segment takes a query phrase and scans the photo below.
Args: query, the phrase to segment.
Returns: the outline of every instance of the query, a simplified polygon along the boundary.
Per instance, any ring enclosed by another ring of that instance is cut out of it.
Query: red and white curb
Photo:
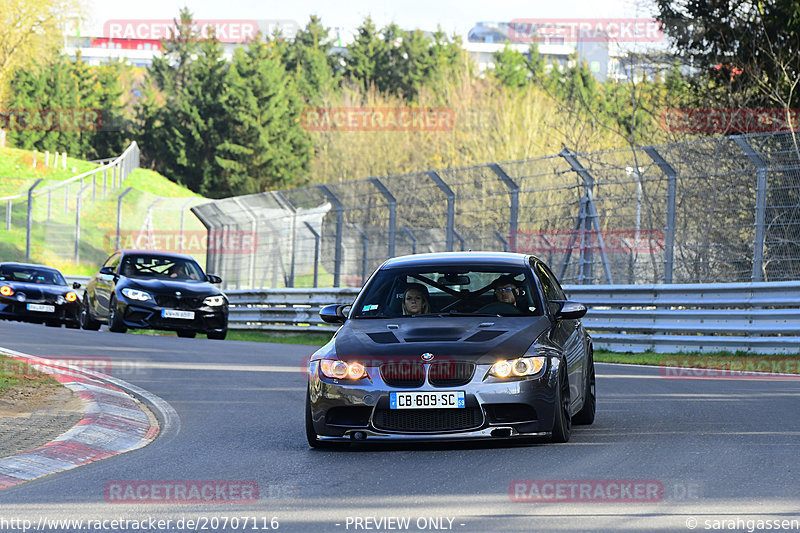
[[[67,470],[99,460],[143,447],[152,442],[159,433],[160,427],[155,417],[132,393],[145,399],[151,409],[159,411],[165,424],[179,424],[176,412],[163,400],[139,388],[110,376],[86,370],[82,370],[51,360],[0,348],[3,355],[35,365],[38,370],[50,374],[63,385],[75,392],[83,400],[84,410],[82,419],[73,427],[48,444],[13,456],[0,459],[0,490],[47,475]]]

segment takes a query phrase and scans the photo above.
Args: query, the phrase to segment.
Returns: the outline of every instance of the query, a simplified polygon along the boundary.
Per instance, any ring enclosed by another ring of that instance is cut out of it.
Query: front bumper
[[[55,323],[71,325],[75,326],[79,324],[80,307],[77,302],[71,302],[60,304],[43,300],[39,301],[35,300],[27,300],[22,302],[12,299],[4,298],[0,298],[0,319],[36,323]],[[32,311],[28,309],[28,304],[41,304],[55,307],[53,312]]]
[[[165,308],[153,305],[152,306],[144,305],[140,302],[126,301],[121,310],[124,324],[130,328],[141,328],[174,331],[184,330],[204,333],[211,332],[221,332],[227,330],[228,309],[227,305],[215,307],[205,306],[190,309],[184,308],[179,310],[193,312],[195,317],[191,319],[177,318],[165,318],[162,312]]]
[[[476,365],[475,372],[468,383],[450,387],[433,386],[427,378],[421,386],[409,388],[395,387],[384,382],[377,367],[368,368],[369,379],[355,381],[339,381],[322,376],[317,365],[309,376],[309,397],[312,423],[320,441],[380,440],[445,441],[471,439],[502,439],[548,435],[553,427],[559,360],[551,358],[544,372],[537,377],[503,381],[488,376],[490,365]],[[434,392],[461,391],[465,392],[465,407],[458,409],[389,409],[389,396],[391,392]]]

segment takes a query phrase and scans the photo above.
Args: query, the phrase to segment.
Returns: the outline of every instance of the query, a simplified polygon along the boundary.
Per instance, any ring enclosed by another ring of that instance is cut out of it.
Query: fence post
[[[11,227],[12,211],[12,201],[10,198],[8,201],[7,199],[6,212],[6,231],[10,231]]]
[[[504,238],[500,232],[495,230],[494,234],[503,245],[503,250],[506,252],[510,251],[509,250],[509,245],[508,241]]]
[[[389,214],[388,245],[388,254],[387,259],[395,256],[396,232],[396,207],[397,203],[396,199],[382,182],[377,177],[369,178],[371,183],[375,186],[388,202],[389,210]]]
[[[86,185],[79,188],[79,191],[76,197],[76,208],[75,231],[74,260],[76,267],[79,263],[79,255],[80,233],[80,225],[82,201],[82,195],[85,188],[89,186],[88,182]]]
[[[368,265],[368,256],[369,240],[367,234],[362,230],[356,226],[355,227],[356,231],[360,234],[362,241],[362,253],[361,276],[361,284],[363,285],[366,281]]]
[[[129,193],[132,189],[130,186],[119,195],[117,203],[116,233],[116,249],[119,249],[120,245],[121,221],[121,212],[122,202],[125,195]]]
[[[510,251],[516,252],[517,248],[518,215],[519,211],[519,187],[497,163],[493,163],[488,165],[491,170],[497,175],[498,179],[506,185],[509,190],[510,202],[509,225],[509,241],[507,242],[503,239],[505,251]]]
[[[664,283],[668,284],[673,283],[674,263],[674,253],[676,206],[677,173],[671,165],[665,161],[653,146],[643,147],[645,152],[663,172],[667,177],[668,181],[667,198],[667,206],[665,236]]]
[[[69,192],[70,186],[69,188],[69,183],[66,183],[65,188],[64,210],[64,214],[68,214],[68,204]]]
[[[401,230],[408,235],[412,242],[412,254],[416,254],[417,252],[417,239],[408,227],[402,226]]]
[[[590,230],[593,225],[597,233],[602,262],[608,284],[613,284],[612,278],[605,251],[604,240],[599,225],[599,216],[594,205],[593,196],[594,178],[583,166],[572,152],[565,147],[558,155],[564,158],[581,178],[583,182],[586,204],[586,212],[587,218],[584,227]],[[592,265],[590,255],[588,262],[588,278],[593,279],[591,269]],[[586,262],[583,249],[581,255]],[[585,261],[584,265],[587,266]]]
[[[317,186],[334,206],[336,213],[336,224],[334,277],[333,286],[339,288],[340,284],[342,253],[343,227],[343,216],[344,206],[334,194],[330,190],[326,185],[319,185]]]
[[[244,211],[245,211],[251,220],[251,234],[255,235],[257,224],[257,216],[253,214],[249,207],[241,202],[237,197],[232,197],[233,201]],[[249,273],[248,273],[251,289],[255,289],[255,262],[256,254],[254,249],[249,255],[250,256],[249,267]],[[244,244],[242,241],[242,247]]]
[[[190,203],[195,199],[191,198],[185,202],[181,207],[180,223],[179,238],[179,242],[178,249],[179,253],[183,253],[184,235],[184,224],[185,212]]]
[[[753,148],[744,136],[732,136],[731,138],[742,150],[756,167],[757,178],[756,189],[756,204],[754,240],[753,247],[753,261],[751,279],[754,282],[763,281],[764,248],[766,219],[767,163]]]
[[[107,168],[106,166],[103,170],[103,198],[106,198],[107,192]]]
[[[313,287],[316,288],[318,287],[318,269],[319,263],[320,241],[320,234],[314,230],[314,228],[306,221],[303,222],[307,228],[312,234],[315,240],[314,255],[313,283]]]
[[[26,238],[26,262],[30,262],[31,246],[32,221],[33,199],[33,191],[43,180],[42,178],[38,178],[34,183],[27,191],[27,215]]]
[[[290,263],[289,278],[286,283],[287,287],[294,287],[296,254],[296,245],[297,231],[296,227],[297,223],[296,209],[286,197],[279,191],[274,191],[273,194],[280,205],[290,211],[291,215],[290,238],[290,244],[289,248],[290,252]]]
[[[428,175],[446,196],[447,200],[446,245],[446,251],[450,252],[453,251],[454,243],[454,214],[455,196],[452,190],[435,171],[427,171],[424,173]]]

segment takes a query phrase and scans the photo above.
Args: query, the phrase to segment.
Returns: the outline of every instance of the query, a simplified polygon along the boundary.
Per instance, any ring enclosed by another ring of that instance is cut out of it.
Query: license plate
[[[192,311],[187,311],[167,309],[162,309],[162,317],[166,318],[170,318],[185,319],[191,320],[195,318],[195,313]]]
[[[446,408],[465,408],[465,391],[452,391],[450,392],[394,392],[390,393],[390,409],[423,409]]]
[[[29,303],[27,306],[27,310],[31,311],[44,312],[52,313],[55,311],[55,307],[51,305],[46,305]]]

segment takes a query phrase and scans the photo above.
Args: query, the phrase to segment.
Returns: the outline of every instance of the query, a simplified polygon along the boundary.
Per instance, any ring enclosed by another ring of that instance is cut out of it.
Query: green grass
[[[649,352],[633,353],[612,352],[607,350],[595,349],[594,354],[594,361],[599,362],[693,368],[702,368],[726,370],[740,370],[789,373],[796,374],[800,373],[800,354],[778,355],[763,355],[744,352],[721,352],[711,353],[691,352],[670,354]]]
[[[246,330],[229,330],[225,340],[288,344],[295,344],[304,345],[321,346],[328,342],[332,337],[332,333],[284,334],[269,332]],[[144,329],[130,329],[130,333],[146,335],[167,336],[176,336],[175,332]]]
[[[79,252],[79,262],[74,261],[76,204],[75,193],[80,185],[71,183],[65,210],[65,190],[62,186],[49,193],[43,192],[35,197],[31,245],[31,261],[48,264],[69,275],[90,275],[97,271],[98,266],[115,247],[117,199],[126,187],[134,188],[125,197],[123,203],[123,230],[136,235],[142,227],[149,207],[170,209],[154,216],[154,230],[170,232],[180,227],[180,207],[186,203],[183,199],[197,198],[199,203],[203,198],[153,171],[145,169],[135,169],[127,178],[122,188],[112,189],[111,172],[107,174],[107,196],[103,197],[102,173],[96,175],[95,200],[92,200],[92,178],[87,179],[82,197]],[[67,170],[48,168],[39,163],[35,169],[31,167],[32,151],[5,148],[0,150],[0,196],[26,192],[38,177],[46,179],[36,190],[58,183],[99,165],[68,158]],[[27,213],[27,197],[12,202],[11,229],[5,231],[6,202],[0,202],[0,261],[25,261]],[[185,217],[186,231],[202,231],[202,225],[190,214]],[[160,198],[176,198],[172,202],[166,201],[155,202]],[[198,257],[203,265],[204,257]]]
[[[0,397],[4,396],[10,388],[21,385],[38,387],[41,386],[54,386],[59,384],[51,375],[42,373],[24,362],[19,360],[0,355]]]

